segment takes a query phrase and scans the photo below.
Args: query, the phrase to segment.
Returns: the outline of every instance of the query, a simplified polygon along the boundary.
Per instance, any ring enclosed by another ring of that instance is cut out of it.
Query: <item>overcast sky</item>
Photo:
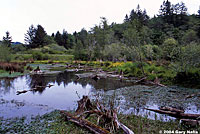
[[[58,30],[62,32],[64,28],[68,33],[72,33],[75,31],[79,31],[83,28],[90,30],[95,24],[99,24],[100,20],[100,17],[106,17],[109,23],[115,22],[118,23],[122,23],[124,18],[126,14],[129,14],[131,10],[136,8],[139,3],[141,9],[146,9],[148,15],[152,16],[158,14],[159,9],[162,4],[163,0],[0,0],[0,41],[5,36],[5,32],[9,31],[14,41],[24,42],[24,35],[32,23],[35,27],[38,23],[43,26],[48,34],[50,35]],[[200,5],[200,0],[169,0],[174,4],[183,1],[188,9],[189,14],[197,13]]]

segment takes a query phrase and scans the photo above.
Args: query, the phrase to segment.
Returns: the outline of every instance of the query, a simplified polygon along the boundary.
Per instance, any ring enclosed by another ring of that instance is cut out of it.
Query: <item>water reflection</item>
[[[105,90],[114,89],[121,87],[130,85],[132,83],[120,82],[119,80],[109,79],[101,79],[97,81],[88,78],[80,79],[78,80],[74,72],[65,72],[67,71],[58,74],[38,75],[26,75],[26,76],[9,79],[0,79],[0,99],[3,99],[2,104],[0,101],[0,116],[5,116],[9,117],[11,116],[23,114],[27,115],[33,111],[37,114],[38,113],[44,113],[43,107],[47,106],[52,109],[74,110],[77,105],[77,101],[84,95],[89,95],[97,90],[101,89]],[[28,90],[32,89],[37,87],[37,90],[29,91],[23,94],[17,95],[16,94],[17,91]],[[23,106],[19,106],[12,103],[14,102],[19,102],[24,104]],[[54,85],[51,88],[47,87],[49,84]],[[31,111],[29,112],[21,112],[23,111]],[[18,101],[12,101],[16,99]],[[26,107],[26,110],[23,109]],[[37,106],[42,106],[40,107]]]
[[[0,79],[0,95],[5,94],[3,95],[8,94],[9,94],[11,89],[14,89],[14,82],[15,78],[6,78],[4,79]]]

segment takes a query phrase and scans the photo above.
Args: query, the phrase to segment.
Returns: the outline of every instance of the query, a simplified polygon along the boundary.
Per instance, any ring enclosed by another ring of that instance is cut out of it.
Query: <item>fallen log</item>
[[[67,112],[61,111],[61,114],[63,114],[65,118],[66,119],[77,124],[77,125],[81,125],[79,126],[84,127],[88,129],[96,134],[110,134],[110,132],[105,129],[90,122],[85,119],[79,118],[72,115]]]
[[[199,125],[200,123],[198,120],[184,119],[180,119],[180,123],[184,125],[186,125],[191,127],[195,127]]]
[[[148,78],[146,77],[144,77],[140,79],[135,82],[136,83],[138,83],[142,82]]]
[[[169,107],[160,107],[159,109],[161,110],[174,112],[179,113],[184,113],[186,111],[175,108]]]
[[[180,113],[169,111],[160,110],[154,109],[144,108],[144,109],[155,112],[162,114],[166,114],[173,117],[181,119],[198,119],[200,116],[200,114],[192,114]]]
[[[135,83],[141,83],[153,85],[164,87],[168,87],[160,83],[159,79],[157,78],[153,81],[147,80],[147,77],[144,77],[134,82]]]

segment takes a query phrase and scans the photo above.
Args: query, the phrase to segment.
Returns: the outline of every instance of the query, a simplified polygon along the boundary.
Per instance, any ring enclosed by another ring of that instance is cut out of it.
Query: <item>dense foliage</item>
[[[71,34],[64,29],[62,33],[58,31],[50,36],[46,33],[44,28],[40,25],[35,26],[31,25],[25,35],[25,39],[26,45],[11,45],[11,40],[10,33],[6,31],[6,35],[3,39],[3,44],[7,44],[10,49],[10,51],[16,54],[32,54],[32,58],[36,60],[47,60],[51,57],[50,54],[73,55],[75,60],[94,61],[94,60],[105,61],[135,61],[141,64],[140,68],[142,72],[142,75],[145,75],[145,68],[142,63],[148,61],[160,63],[161,66],[164,65],[169,69],[177,73],[186,72],[190,72],[200,67],[200,10],[197,11],[197,14],[188,15],[187,8],[183,2],[179,3],[173,4],[168,0],[165,0],[160,7],[158,14],[151,18],[147,15],[146,9],[142,10],[139,5],[128,14],[125,15],[124,22],[120,24],[114,23],[108,24],[108,20],[104,17],[101,17],[100,25],[96,25],[88,31],[83,29],[79,32],[75,32]],[[26,59],[26,56],[21,59]],[[161,64],[166,63],[168,64]]]

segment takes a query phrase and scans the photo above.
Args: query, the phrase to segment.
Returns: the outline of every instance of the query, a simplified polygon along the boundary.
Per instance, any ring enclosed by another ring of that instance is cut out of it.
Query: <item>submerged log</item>
[[[200,114],[193,114],[179,113],[173,111],[169,111],[161,110],[154,109],[144,108],[147,110],[155,112],[162,114],[166,114],[173,117],[183,119],[198,119],[200,116]]]

